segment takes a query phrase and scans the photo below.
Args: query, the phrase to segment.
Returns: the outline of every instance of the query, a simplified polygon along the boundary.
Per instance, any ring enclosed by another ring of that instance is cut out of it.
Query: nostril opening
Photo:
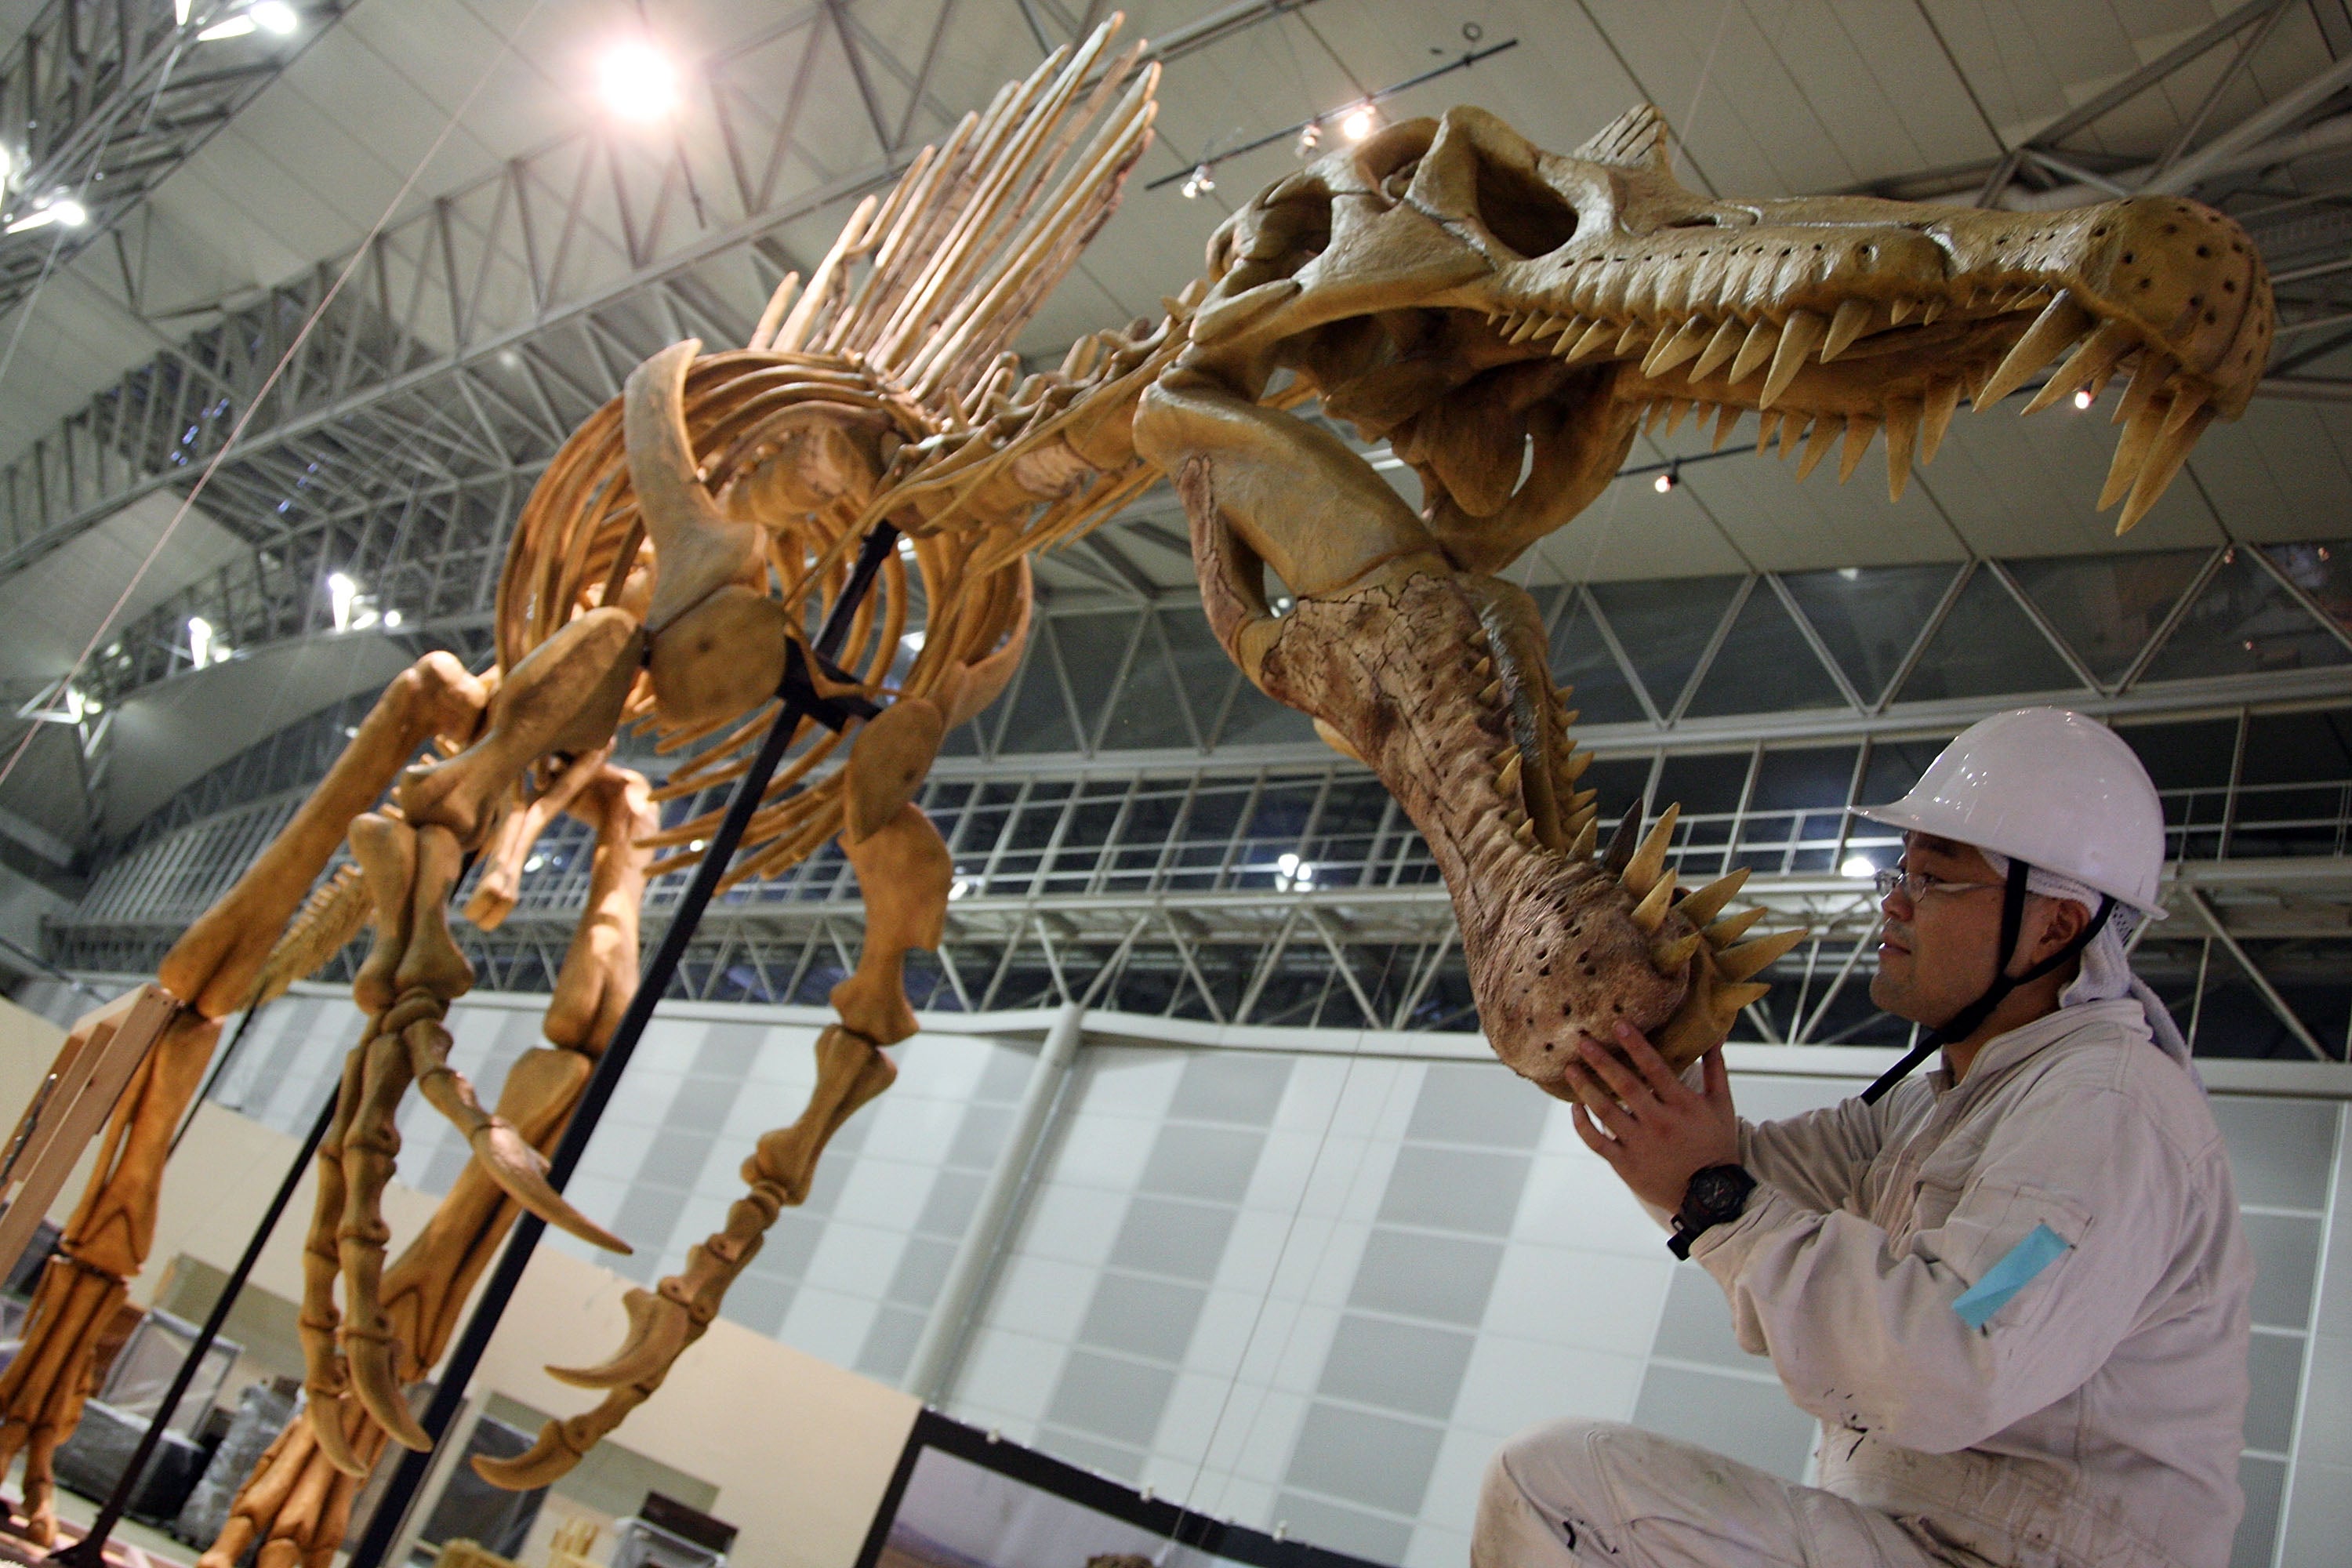
[[[2204,245],[2200,245],[2196,247],[2196,255],[2200,258],[2210,258],[2211,254],[2210,247]]]
[[[2123,263],[2127,265],[2132,263],[2136,260],[2135,253],[2127,251],[2122,254],[2121,259]]]

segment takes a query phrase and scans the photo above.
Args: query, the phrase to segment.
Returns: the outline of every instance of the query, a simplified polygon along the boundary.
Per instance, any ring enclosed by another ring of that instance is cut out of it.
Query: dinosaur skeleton
[[[1135,456],[1128,428],[1137,399],[1181,346],[1174,321],[1084,336],[1057,373],[1022,377],[1010,344],[1108,216],[1150,133],[1158,68],[1111,47],[1116,18],[1077,48],[1061,50],[916,160],[890,193],[863,202],[803,290],[787,278],[745,349],[705,354],[690,341],[658,353],[557,454],[517,523],[496,606],[497,668],[478,679],[439,653],[398,677],[286,830],[174,946],[158,973],[169,1023],[114,1116],[102,1164],[40,1288],[26,1346],[0,1383],[0,1461],[27,1452],[24,1510],[37,1539],[54,1539],[49,1455],[79,1418],[93,1345],[151,1244],[163,1154],[227,1013],[284,991],[373,921],[375,938],[352,988],[369,1024],[345,1066],[304,1251],[305,1411],[256,1466],[205,1564],[228,1568],[258,1545],[262,1568],[331,1561],[356,1489],[389,1441],[427,1447],[405,1395],[446,1348],[467,1293],[522,1207],[604,1247],[627,1248],[554,1193],[544,1173],[551,1151],[637,985],[637,915],[648,878],[695,860],[716,813],[663,826],[656,806],[739,777],[777,718],[789,669],[842,726],[814,733],[768,784],[723,887],[785,869],[836,837],[859,879],[867,922],[858,966],[830,995],[839,1019],[816,1042],[817,1082],[801,1119],[760,1139],[743,1168],[748,1192],[677,1276],[626,1296],[629,1340],[608,1363],[562,1374],[607,1396],[590,1412],[548,1426],[527,1454],[479,1467],[501,1485],[535,1488],[562,1473],[652,1392],[708,1323],[782,1207],[803,1201],[827,1137],[896,1076],[884,1049],[916,1030],[900,976],[906,951],[939,942],[951,877],[946,846],[913,801],[946,731],[992,702],[1020,664],[1032,605],[1029,553],[1084,532],[1157,476]],[[567,811],[596,829],[591,893],[543,1024],[548,1042],[513,1067],[490,1109],[448,1064],[447,1007],[473,982],[446,911],[469,855],[482,862],[467,915],[486,929],[510,911],[533,840]],[[387,1268],[381,1199],[399,1151],[394,1117],[411,1086],[465,1133],[475,1157],[427,1226]],[[852,619],[837,664],[812,656],[805,634],[845,590],[860,541],[887,522],[904,537]],[[686,757],[659,789],[609,760],[616,729],[639,724]],[[346,840],[352,863],[318,879]]]
[[[601,1245],[622,1246],[551,1190],[543,1163],[636,985],[636,917],[647,877],[693,860],[716,816],[661,826],[655,805],[738,778],[774,721],[788,668],[826,699],[890,701],[865,723],[812,740],[767,788],[727,884],[782,870],[836,837],[860,879],[867,937],[816,1047],[819,1079],[800,1121],[759,1139],[726,1224],[656,1289],[627,1294],[628,1340],[604,1365],[559,1374],[606,1395],[512,1460],[475,1462],[502,1486],[544,1485],[622,1421],[701,1333],[782,1206],[802,1201],[826,1139],[896,1075],[882,1048],[914,1032],[900,966],[941,933],[950,861],[912,799],[946,731],[993,700],[1019,664],[1030,611],[1029,552],[1077,536],[1167,469],[1184,494],[1212,626],[1250,678],[1378,772],[1426,836],[1451,888],[1486,1029],[1506,1063],[1559,1094],[1559,1047],[1622,1016],[1654,1030],[1677,1063],[1716,1043],[1798,932],[1742,942],[1759,911],[1725,913],[1740,874],[1685,894],[1665,868],[1675,810],[1642,834],[1638,802],[1606,851],[1531,601],[1492,574],[1591,501],[1624,458],[1640,416],[1759,406],[1813,462],[1843,429],[1846,472],[1882,426],[1897,491],[1913,454],[1930,455],[1964,384],[1990,401],[2089,334],[2034,406],[2133,367],[2111,499],[2144,513],[2210,418],[2242,410],[2267,347],[2270,297],[2242,234],[2193,203],[2132,202],[2029,219],[1875,202],[1708,203],[1672,182],[1654,110],[1633,112],[1569,159],[1542,153],[1477,110],[1396,127],[1261,195],[1212,244],[1213,288],[1171,301],[1170,321],[1080,339],[1060,373],[1021,379],[1007,345],[1108,216],[1149,134],[1156,72],[1108,49],[1109,26],[1004,92],[854,217],[803,292],[787,279],[744,351],[664,350],[563,447],[519,521],[497,603],[498,668],[478,679],[439,653],[398,677],[297,816],[159,968],[170,1020],[118,1110],[93,1183],[40,1287],[25,1347],[0,1382],[0,1460],[27,1452],[25,1512],[51,1539],[49,1453],[79,1418],[93,1343],[150,1245],[163,1153],[226,1015],[311,971],[373,919],[376,939],[353,986],[370,1025],[346,1066],[305,1254],[306,1411],[257,1466],[205,1568],[330,1563],[358,1482],[389,1441],[424,1445],[403,1393],[441,1355],[469,1289],[521,1206]],[[535,1049],[510,1069],[493,1110],[447,1065],[446,1006],[472,983],[445,912],[468,853],[485,863],[467,913],[488,927],[510,910],[531,841],[564,811],[596,829],[592,890]],[[398,1153],[393,1117],[411,1084],[465,1132],[476,1156],[425,1228],[387,1269],[379,1201]],[[854,620],[840,667],[811,659],[803,633],[844,591],[856,542],[887,521],[908,539]],[[1415,463],[1432,503],[1417,517],[1334,437],[1280,410],[1309,395]],[[615,729],[636,723],[694,752],[658,791],[608,760]],[[1270,567],[1297,596],[1281,616],[1265,596]],[[916,606],[926,636],[909,666],[898,661]],[[353,864],[318,880],[346,839]]]
[[[1567,156],[1546,153],[1475,107],[1395,125],[1268,188],[1221,227],[1208,248],[1213,286],[1192,321],[1189,345],[1136,416],[1137,447],[1178,483],[1211,624],[1234,660],[1269,695],[1311,714],[1328,741],[1373,767],[1425,837],[1450,889],[1483,1027],[1504,1061],[1555,1095],[1570,1093],[1561,1066],[1583,1034],[1606,1041],[1620,1018],[1651,1032],[1678,1068],[1717,1043],[1801,931],[1741,941],[1756,914],[1723,915],[1745,871],[1686,893],[1664,866],[1678,813],[1669,805],[1644,835],[1638,801],[1603,851],[1564,691],[1553,686],[1534,602],[1496,574],[1531,542],[1582,512],[1620,469],[1640,424],[1711,414],[1718,444],[1747,409],[1806,473],[1835,444],[1845,478],[1883,431],[1891,496],[1937,447],[1963,390],[1988,408],[2073,347],[2024,411],[2129,374],[2116,417],[2125,427],[2102,499],[2128,528],[2154,504],[2212,418],[2241,414],[2266,362],[2274,320],[2268,280],[2246,235],[2222,215],[2177,197],[2146,197],[2026,216],[1852,197],[1724,203],[1688,192],[1670,174],[1663,118],[1643,105]],[[1418,515],[1329,430],[1265,405],[1277,378],[1415,468],[1427,500]],[[1270,570],[1294,598],[1277,616],[1265,584]]]

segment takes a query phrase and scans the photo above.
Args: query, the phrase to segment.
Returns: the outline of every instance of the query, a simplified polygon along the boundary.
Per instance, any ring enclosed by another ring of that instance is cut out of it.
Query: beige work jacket
[[[2237,1473],[2248,1387],[2249,1300],[2252,1276],[2223,1142],[2191,1070],[2153,1042],[2139,1004],[2128,997],[2065,1008],[1989,1043],[1959,1086],[1942,1069],[1908,1080],[1872,1108],[1857,1099],[1798,1118],[1742,1128],[1743,1161],[1761,1183],[1740,1219],[1699,1237],[1692,1254],[1727,1290],[1742,1348],[1770,1356],[1792,1400],[1822,1422],[1819,1484],[1849,1500],[1887,1511],[1954,1562],[2055,1568],[2151,1564],[2221,1568],[2243,1505]]]

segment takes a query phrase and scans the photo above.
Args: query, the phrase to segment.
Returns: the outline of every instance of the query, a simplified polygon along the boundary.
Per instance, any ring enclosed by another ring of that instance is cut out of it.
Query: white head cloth
[[[2131,936],[2145,917],[2128,906],[2118,903],[2081,956],[2079,974],[2062,993],[2058,1003],[2064,1007],[2132,995],[2140,1002],[2156,1044],[2185,1067],[2189,1063],[2189,1049],[2167,1005],[2130,968],[2126,949]],[[2029,893],[2079,903],[2086,912],[2096,912],[2103,895],[2088,885],[2037,867],[2029,869]],[[2011,863],[2008,857],[1988,850],[1979,850],[1995,873],[2006,879]]]

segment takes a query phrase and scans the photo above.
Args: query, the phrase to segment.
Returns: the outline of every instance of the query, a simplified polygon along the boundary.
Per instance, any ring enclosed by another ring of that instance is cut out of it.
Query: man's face
[[[1887,1012],[1930,1028],[1938,1026],[1983,993],[1994,975],[2000,934],[2002,882],[1977,847],[1915,832],[1905,837],[1904,868],[1942,883],[1968,884],[1967,888],[1928,889],[1915,902],[1900,885],[1881,902],[1885,921],[1871,995],[1873,1003]]]

